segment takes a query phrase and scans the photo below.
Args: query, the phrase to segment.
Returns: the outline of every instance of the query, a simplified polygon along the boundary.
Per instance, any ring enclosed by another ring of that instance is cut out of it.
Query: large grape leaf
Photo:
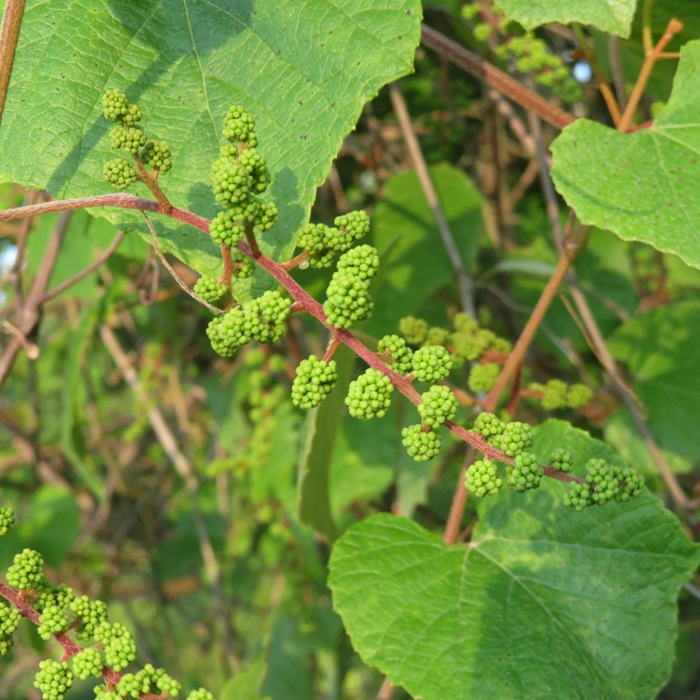
[[[439,538],[410,520],[382,513],[353,525],[335,544],[330,563],[334,607],[342,617],[354,646],[364,660],[423,700],[461,700],[465,698],[561,698],[638,699],[655,698],[670,669],[673,658],[678,588],[688,579],[700,559],[700,554],[659,500],[647,494],[627,504],[610,504],[578,513],[562,505],[563,484],[548,480],[538,491],[523,495],[507,492],[479,503],[480,522],[469,545],[446,546]],[[538,430],[533,451],[545,460],[557,446],[573,451],[576,471],[591,457],[615,458],[609,447],[563,421],[549,421]]]
[[[553,164],[552,175],[558,189],[583,222],[611,230],[623,239],[643,241],[662,251],[676,254],[688,264],[700,268],[700,195],[696,186],[700,170],[700,87],[700,41],[693,41],[683,48],[674,87],[667,105],[650,128],[626,135],[587,120],[578,120],[566,129],[552,144]]]
[[[625,37],[629,35],[637,0],[577,0],[573,2],[569,0],[502,0],[499,4],[508,16],[514,19],[528,29],[532,29],[543,24],[554,22],[567,24],[577,22],[594,26],[608,33]]]
[[[174,170],[162,177],[162,185],[174,204],[211,218],[216,211],[208,180],[211,163],[218,155],[223,117],[231,104],[240,103],[256,116],[260,145],[274,178],[270,193],[280,208],[280,222],[265,238],[266,249],[279,256],[289,251],[293,236],[308,214],[317,186],[324,180],[345,135],[352,129],[364,104],[383,84],[411,70],[420,31],[420,3],[416,0],[300,0],[293,2],[238,0],[109,0],[54,0],[50,3],[30,0],[27,6],[0,135],[0,177],[32,187],[45,188],[60,199],[112,192],[101,176],[102,165],[116,155],[108,143],[109,124],[101,114],[101,96],[107,87],[120,87],[142,108],[147,136],[168,141],[173,149]],[[204,272],[218,268],[219,255],[207,236],[190,228],[158,225],[166,247],[186,262]],[[138,213],[113,210],[102,213],[119,225],[143,223]],[[150,197],[142,184],[133,189]]]
[[[700,302],[692,300],[661,307],[632,319],[619,328],[608,340],[610,349],[616,359],[625,363],[635,380],[634,387],[648,414],[647,422],[656,439],[664,449],[690,460],[700,459],[700,445],[697,439],[697,405],[700,394],[700,374],[697,370],[700,359]]]

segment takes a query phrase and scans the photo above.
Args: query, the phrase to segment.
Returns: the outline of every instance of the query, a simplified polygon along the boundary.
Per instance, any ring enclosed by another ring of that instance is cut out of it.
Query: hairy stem
[[[7,0],[4,11],[0,33],[0,124],[2,121],[10,80],[25,7],[25,0]]]

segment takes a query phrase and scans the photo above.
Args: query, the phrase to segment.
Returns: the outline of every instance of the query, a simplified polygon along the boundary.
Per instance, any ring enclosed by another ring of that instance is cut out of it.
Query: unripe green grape
[[[544,473],[543,469],[537,465],[537,461],[534,455],[528,453],[524,453],[515,457],[515,465],[506,467],[506,483],[508,487],[516,491],[521,492],[538,488]]]
[[[335,218],[334,223],[345,235],[345,238],[355,242],[369,233],[370,227],[370,219],[366,212],[362,210],[355,210],[339,216]]]
[[[213,163],[210,174],[210,180],[216,201],[223,205],[231,208],[247,203],[251,195],[253,187],[253,179],[247,171],[236,159],[228,158],[220,158]]]
[[[506,339],[498,337],[492,341],[490,348],[504,355],[508,355],[512,350],[512,343]]]
[[[162,173],[168,172],[172,167],[172,160],[170,148],[166,142],[160,141],[149,141],[146,145],[142,152],[141,157],[143,162]]]
[[[586,481],[591,487],[591,501],[595,504],[602,505],[616,498],[620,490],[620,486],[617,469],[609,464],[603,459],[591,459],[586,464]]]
[[[192,290],[194,294],[198,296],[214,306],[218,306],[228,294],[228,288],[214,277],[208,276],[201,276],[195,283]]]
[[[491,442],[493,438],[496,438],[504,432],[505,428],[505,424],[498,417],[491,413],[487,412],[481,412],[476,419],[472,430],[481,434],[485,440]]]
[[[193,691],[187,696],[186,700],[215,700],[215,699],[212,693],[203,688],[198,689]]]
[[[102,678],[102,669],[104,665],[103,655],[100,649],[96,647],[89,647],[78,653],[71,658],[73,671],[76,677],[82,680],[86,680],[91,677]]]
[[[616,467],[616,472],[620,488],[616,496],[617,502],[626,502],[633,498],[643,494],[645,486],[644,478],[631,467],[625,466],[623,467]]]
[[[399,322],[399,330],[409,344],[414,345],[420,345],[425,341],[428,330],[428,323],[424,320],[410,316],[402,318]]]
[[[56,605],[49,605],[44,608],[41,614],[38,628],[38,632],[42,639],[49,640],[53,634],[61,632],[66,632],[70,627],[73,621],[64,614],[62,607]]]
[[[296,370],[296,376],[292,385],[291,394],[293,404],[304,409],[313,408],[319,405],[324,398],[328,395],[335,385],[338,377],[335,360],[325,361],[311,354],[308,359],[302,360]]]
[[[408,455],[418,462],[427,461],[435,457],[439,452],[441,445],[441,438],[438,433],[430,429],[425,430],[421,424],[406,426],[402,431],[402,444],[406,448]]]
[[[479,41],[486,41],[490,37],[492,30],[491,25],[485,22],[481,22],[476,25],[474,29],[474,37]]]
[[[329,324],[341,329],[349,328],[352,324],[368,317],[373,309],[373,302],[368,292],[369,278],[374,273],[370,265],[361,274],[355,266],[350,266],[344,269],[340,267],[340,263],[344,257],[352,253],[353,249],[342,255],[336,271],[332,277],[327,290],[327,298],[323,306]]]
[[[419,381],[431,383],[435,383],[447,377],[452,367],[452,360],[448,351],[443,347],[439,345],[426,345],[417,350],[413,355],[412,364],[412,371],[413,377]]]
[[[49,659],[45,659],[39,663],[39,670],[35,676],[34,685],[40,692],[43,700],[63,700],[66,692],[72,687],[74,676],[67,664]]]
[[[251,176],[253,183],[253,189],[256,193],[260,194],[266,191],[271,183],[271,176],[265,160],[256,149],[250,148],[241,152],[238,158],[240,163],[243,167]]]
[[[225,210],[214,217],[210,224],[210,237],[214,243],[233,248],[245,234],[244,226],[240,224],[233,212],[229,210]]]
[[[11,527],[15,522],[15,517],[13,509],[10,507],[4,506],[0,506],[0,536],[7,534],[7,533]]]
[[[337,264],[337,271],[341,271],[365,281],[370,279],[375,275],[379,265],[379,257],[376,248],[369,245],[360,245],[350,249],[341,255]]]
[[[70,605],[71,610],[79,622],[79,626],[77,634],[78,639],[82,641],[93,638],[95,636],[97,628],[106,621],[107,615],[107,606],[103,601],[90,599],[88,596],[84,595],[73,600]]]
[[[143,131],[137,127],[129,127],[119,124],[110,130],[109,136],[112,148],[121,148],[132,154],[137,154],[146,141],[146,137]]]
[[[116,189],[125,189],[138,180],[136,169],[133,162],[120,158],[116,158],[106,163],[103,167],[103,175],[106,181],[110,183]]]
[[[501,366],[492,362],[487,364],[480,364],[474,365],[471,369],[468,380],[468,385],[470,390],[475,393],[486,392],[490,391],[494,385],[501,371]]]
[[[345,402],[348,407],[351,416],[364,420],[384,416],[390,406],[393,387],[390,380],[381,371],[369,367],[365,372],[350,384]]]
[[[576,409],[585,406],[590,401],[593,396],[592,390],[584,384],[574,384],[569,387],[566,396],[566,401],[569,407]]]
[[[10,638],[16,630],[22,618],[20,612],[12,605],[3,598],[0,598],[0,638]]]
[[[275,226],[278,220],[278,209],[275,203],[271,201],[260,203],[257,213],[253,222],[256,230],[262,233],[266,232]]]
[[[120,695],[115,692],[107,690],[105,686],[99,685],[94,687],[95,699],[93,700],[123,700]]]
[[[478,330],[478,321],[467,313],[459,312],[454,316],[453,323],[455,330],[459,333],[472,333]]]
[[[129,104],[125,93],[119,89],[114,88],[106,91],[102,98],[102,102],[104,111],[104,116],[110,121],[115,122],[120,121],[129,113]]]
[[[474,19],[478,15],[479,11],[479,7],[475,4],[469,4],[462,6],[461,11],[462,18],[468,21]]]
[[[7,571],[6,577],[7,583],[11,586],[20,590],[34,590],[40,593],[45,590],[50,586],[43,569],[44,563],[42,556],[34,550],[27,548],[15,555],[13,563]]]
[[[566,407],[566,400],[567,386],[563,381],[556,379],[552,379],[547,382],[543,388],[542,407],[546,410],[556,410]]]
[[[575,509],[577,511],[582,511],[587,507],[593,505],[591,489],[590,485],[585,482],[571,482],[563,498],[564,504]]]
[[[250,337],[263,344],[277,342],[284,334],[286,330],[286,321],[291,310],[292,302],[288,297],[283,297],[277,290],[268,290],[259,297],[245,304],[245,310],[248,316]]]
[[[394,371],[398,374],[404,375],[410,372],[412,368],[413,351],[408,347],[405,339],[397,335],[386,335],[378,341],[377,351],[383,355],[389,355],[389,359],[386,360],[386,364]]]
[[[495,463],[489,460],[477,460],[467,469],[465,480],[465,487],[474,495],[480,497],[484,497],[488,495],[494,495],[500,490],[503,485],[503,481],[499,474]]]
[[[552,454],[550,458],[551,467],[564,473],[571,473],[573,466],[573,458],[571,453],[563,448],[557,448]]]
[[[246,255],[241,251],[235,248],[231,249],[231,259],[234,264],[233,274],[234,278],[243,279],[249,278],[253,275],[255,267],[255,263],[253,259]]]
[[[429,327],[424,344],[427,345],[442,345],[448,341],[450,334],[449,330],[439,327]]]
[[[232,357],[242,345],[247,344],[252,339],[246,331],[247,314],[241,306],[235,306],[224,315],[214,317],[207,326],[206,332],[214,351],[222,357]]]
[[[422,419],[424,423],[433,428],[439,427],[443,422],[454,419],[458,405],[457,399],[453,393],[448,387],[437,384],[421,395],[422,402],[417,407]]]
[[[110,666],[116,671],[120,671],[127,666],[134,662],[136,658],[136,645],[128,629],[119,623],[113,623],[103,622],[97,627],[94,638],[103,643],[104,647],[104,655],[106,664]]]
[[[511,457],[515,457],[531,447],[533,439],[531,427],[524,423],[515,421],[510,423],[505,424],[503,432],[492,441],[493,445],[504,452]]]
[[[232,142],[239,142],[248,144],[251,147],[257,147],[258,141],[255,132],[255,124],[252,116],[240,106],[232,106],[224,119],[223,126],[223,134],[225,138]]]

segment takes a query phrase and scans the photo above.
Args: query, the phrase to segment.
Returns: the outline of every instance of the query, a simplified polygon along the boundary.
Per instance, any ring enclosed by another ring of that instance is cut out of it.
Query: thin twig
[[[419,143],[416,137],[404,99],[397,85],[393,83],[390,87],[390,94],[393,107],[397,117],[402,134],[408,149],[429,208],[437,225],[443,244],[453,269],[459,291],[461,304],[464,311],[473,317],[475,313],[473,283],[467,272],[441,206]],[[467,235],[476,235],[476,232],[463,232]]]
[[[6,0],[0,33],[0,124],[3,116],[19,35],[25,7],[25,0]]]
[[[484,81],[521,106],[534,112],[543,119],[557,128],[562,129],[576,121],[573,117],[553,105],[533,91],[527,88],[502,71],[472,52],[459,45],[423,23],[421,31],[421,40],[423,44],[431,48],[447,59],[465,70],[477,78]]]
[[[631,126],[634,113],[640,101],[654,66],[666,46],[672,39],[674,35],[683,29],[682,23],[675,18],[670,20],[664,33],[652,50],[646,53],[644,62],[626,108],[618,125],[618,130],[625,132]]]
[[[45,292],[53,272],[67,227],[71,216],[71,212],[65,212],[58,220],[45,250],[38,270],[26,299],[20,311],[20,316],[16,326],[22,337],[13,337],[0,358],[0,391],[1,391],[19,352],[24,344],[23,339],[29,339],[39,323],[40,317],[41,300]]]
[[[142,214],[150,230],[153,246],[161,262],[181,289],[192,298],[206,307],[215,314],[224,314],[222,310],[214,306],[204,299],[192,292],[170,264],[160,249],[157,240],[156,230],[149,219],[143,211]]]
[[[112,256],[126,235],[124,231],[120,230],[116,235],[108,247],[93,263],[75,275],[44,294],[38,303],[43,304],[59,295],[72,286],[79,282],[101,266]]]

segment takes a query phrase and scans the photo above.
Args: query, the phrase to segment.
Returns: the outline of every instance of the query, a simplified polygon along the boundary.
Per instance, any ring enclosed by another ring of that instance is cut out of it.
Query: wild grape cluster
[[[547,410],[558,410],[568,408],[576,409],[581,408],[587,404],[593,396],[592,390],[584,384],[578,384],[568,385],[564,382],[558,379],[552,379],[543,384],[537,383],[533,383],[528,386],[529,392],[541,395],[542,407]]]
[[[168,172],[172,166],[170,149],[166,142],[148,140],[144,131],[138,124],[142,118],[142,113],[138,106],[130,103],[122,90],[113,88],[106,91],[102,99],[104,118],[117,124],[111,129],[109,136],[112,148],[121,149],[132,155],[131,159],[118,158],[110,161],[104,165],[103,172],[104,178],[116,189],[125,189],[138,180],[143,178],[144,164],[151,166],[151,175],[157,179],[158,174]]]
[[[74,633],[82,644],[93,644],[59,661],[43,659],[33,681],[43,700],[62,700],[73,685],[74,679],[102,678],[106,667],[119,672],[135,662],[137,655],[136,645],[130,632],[123,624],[109,621],[106,603],[83,596],[76,596],[73,590],[65,584],[52,585],[44,573],[43,556],[28,547],[16,555],[6,574],[7,583],[15,589],[27,606],[31,606],[39,615],[39,633],[46,640],[59,633]],[[116,686],[111,683],[94,687],[95,697],[105,700],[120,700],[148,693],[155,698],[176,697],[181,689],[181,685],[160,668],[147,664],[143,668],[132,673],[124,673]],[[0,655],[7,654],[11,649],[14,635],[23,617],[19,610],[3,598],[0,598]],[[14,522],[14,514],[11,508],[2,505],[0,509],[0,523],[4,524],[3,535]],[[186,700],[213,700],[213,695],[201,687],[190,693]]]

